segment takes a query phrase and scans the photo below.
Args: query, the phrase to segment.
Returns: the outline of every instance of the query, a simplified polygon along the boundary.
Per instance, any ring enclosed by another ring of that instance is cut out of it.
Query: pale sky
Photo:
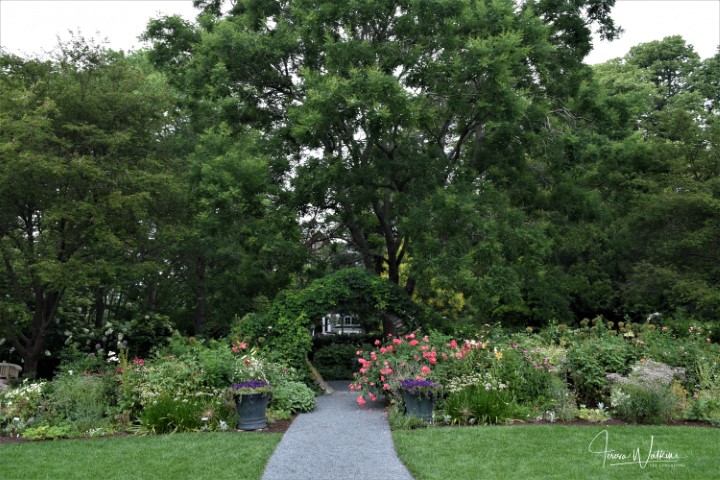
[[[143,47],[136,37],[144,30],[148,20],[161,14],[179,14],[188,19],[193,20],[197,12],[192,6],[192,0],[0,0],[0,46],[12,53],[24,55],[37,55],[53,49],[57,44],[57,36],[64,40],[69,38],[68,30],[79,31],[87,38],[108,39],[110,48],[126,51]],[[587,63],[600,63],[612,58],[624,55],[633,45],[679,34],[704,58],[714,55],[720,42],[720,0],[618,0],[612,14],[626,32],[621,39],[611,42],[595,41],[595,49],[586,59]]]

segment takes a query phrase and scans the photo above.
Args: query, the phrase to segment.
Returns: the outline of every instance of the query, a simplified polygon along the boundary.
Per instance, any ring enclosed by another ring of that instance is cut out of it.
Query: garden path
[[[339,382],[329,382],[335,390],[334,394],[317,397],[317,407],[313,412],[299,415],[287,431],[269,461],[262,480],[363,480],[369,479],[386,480],[414,480],[396,454],[385,412],[381,405],[368,402],[362,409],[355,401],[356,395],[348,389],[349,381]]]

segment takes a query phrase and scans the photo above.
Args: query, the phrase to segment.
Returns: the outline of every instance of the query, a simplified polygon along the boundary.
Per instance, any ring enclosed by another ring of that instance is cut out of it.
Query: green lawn
[[[100,479],[104,480],[163,479],[230,479],[241,480],[260,479],[268,460],[281,438],[282,434],[236,433],[189,433],[169,435],[140,437],[119,437],[84,440],[63,440],[0,445],[0,478],[10,480],[31,480],[42,479],[65,480]]]
[[[497,426],[462,428],[437,428],[394,431],[393,435],[398,454],[417,480],[446,479],[458,480],[521,479],[624,479],[698,479],[707,480],[720,478],[720,429],[687,427],[623,426],[558,426],[532,425],[528,426]],[[607,432],[607,450],[615,450],[605,456],[606,445],[604,432]],[[654,457],[649,457],[651,443]]]

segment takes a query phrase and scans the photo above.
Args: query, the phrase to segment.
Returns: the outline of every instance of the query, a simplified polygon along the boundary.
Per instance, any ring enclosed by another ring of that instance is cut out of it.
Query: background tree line
[[[591,48],[592,28],[610,40],[620,32],[610,16],[614,0],[534,1],[404,0],[341,2],[314,0],[197,0],[197,22],[171,17],[150,20],[145,36],[153,48],[128,55],[104,49],[78,37],[60,46],[51,60],[0,56],[0,312],[3,359],[22,358],[29,372],[66,345],[90,350],[108,329],[123,328],[147,347],[173,329],[210,336],[226,335],[233,321],[251,312],[266,312],[279,291],[304,287],[316,279],[349,266],[360,266],[398,285],[417,302],[430,308],[443,328],[498,322],[512,326],[571,323],[588,316],[643,318],[652,312],[716,322],[720,304],[720,222],[719,143],[720,53],[703,61],[680,36],[638,45],[624,57],[591,67],[582,62]]]

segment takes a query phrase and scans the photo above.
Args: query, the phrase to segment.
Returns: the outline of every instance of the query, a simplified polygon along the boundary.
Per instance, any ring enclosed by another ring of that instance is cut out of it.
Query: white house
[[[325,335],[348,334],[361,334],[366,332],[360,324],[360,320],[358,316],[353,314],[348,314],[330,313],[322,317],[320,327],[317,331],[318,334]]]

